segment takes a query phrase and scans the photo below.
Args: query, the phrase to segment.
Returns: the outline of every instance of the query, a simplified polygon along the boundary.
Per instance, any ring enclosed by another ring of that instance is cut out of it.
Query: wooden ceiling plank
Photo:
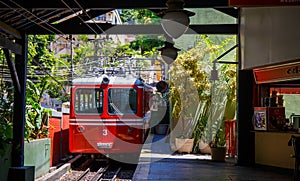
[[[1,30],[9,34],[18,39],[22,39],[21,38],[20,32],[10,26],[5,23],[1,21],[0,22],[0,30]]]
[[[8,39],[1,36],[0,37],[0,47],[6,48],[10,50],[16,54],[17,54],[21,55],[22,53],[22,46],[18,44],[14,43]]]

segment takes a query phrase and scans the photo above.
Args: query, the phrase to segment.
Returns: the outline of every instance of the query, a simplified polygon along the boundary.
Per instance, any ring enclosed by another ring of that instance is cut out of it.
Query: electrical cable
[[[97,35],[97,32],[89,25],[79,16],[77,16],[85,25]],[[63,0],[60,1],[67,7],[75,14],[76,12]]]
[[[7,4],[1,1],[0,2],[1,3],[11,9],[15,12],[19,14],[33,23],[37,25],[54,34],[57,34],[54,31],[46,27],[41,24],[30,19],[23,14],[24,13],[19,12]],[[23,7],[21,6],[17,3],[12,0],[10,1],[12,2],[16,5],[20,7],[20,8],[24,10],[35,17],[36,19],[40,20],[47,25],[55,30],[61,34],[66,34],[57,29],[47,22],[48,21],[43,20]],[[62,36],[64,35],[58,35],[59,37],[63,37],[64,39],[66,38]]]
[[[79,6],[83,13],[84,12],[87,16],[87,17],[93,21],[98,29],[103,33],[106,34],[105,32],[95,21],[83,8],[77,1],[78,0],[74,0],[75,3]]]
[[[28,13],[32,15],[37,19],[41,21],[47,25],[51,28],[58,32],[62,34],[64,34],[64,33],[54,27],[44,20],[42,20],[42,19],[38,17],[34,14],[23,7],[14,1],[12,0],[10,1]],[[30,21],[53,33],[53,34],[57,34],[55,32],[34,21],[28,18],[22,14],[16,11],[15,9],[8,5],[2,2],[4,4],[10,8],[14,11],[18,13],[23,16]]]

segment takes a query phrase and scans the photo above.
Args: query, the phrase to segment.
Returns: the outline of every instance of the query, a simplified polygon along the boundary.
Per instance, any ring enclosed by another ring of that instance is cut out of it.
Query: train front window
[[[76,113],[79,114],[101,114],[103,111],[103,91],[102,89],[94,88],[79,88],[81,89],[77,89],[75,93],[75,101],[74,108]]]
[[[111,114],[123,115],[136,114],[137,112],[137,90],[133,88],[110,88],[108,92],[108,113]]]

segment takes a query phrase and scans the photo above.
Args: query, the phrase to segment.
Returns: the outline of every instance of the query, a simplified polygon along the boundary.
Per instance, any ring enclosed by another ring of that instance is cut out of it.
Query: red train
[[[115,68],[107,70],[101,69],[100,74],[74,79],[71,91],[70,122],[69,129],[69,147],[71,153],[96,154],[133,153],[139,153],[149,131],[150,111],[149,102],[154,89],[149,85],[145,84],[143,80],[125,72],[122,68]]]

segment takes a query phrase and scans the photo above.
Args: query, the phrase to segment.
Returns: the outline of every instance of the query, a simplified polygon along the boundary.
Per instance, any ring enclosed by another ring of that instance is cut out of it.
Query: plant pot
[[[194,142],[194,138],[190,139],[179,138],[175,138],[175,144],[176,148],[179,153],[191,153],[193,149]]]
[[[211,154],[211,149],[209,145],[209,144],[206,143],[201,140],[200,140],[198,144],[198,145],[200,152],[200,153],[205,154]]]
[[[226,152],[226,147],[211,147],[211,152],[212,160],[214,161],[225,162]]]

